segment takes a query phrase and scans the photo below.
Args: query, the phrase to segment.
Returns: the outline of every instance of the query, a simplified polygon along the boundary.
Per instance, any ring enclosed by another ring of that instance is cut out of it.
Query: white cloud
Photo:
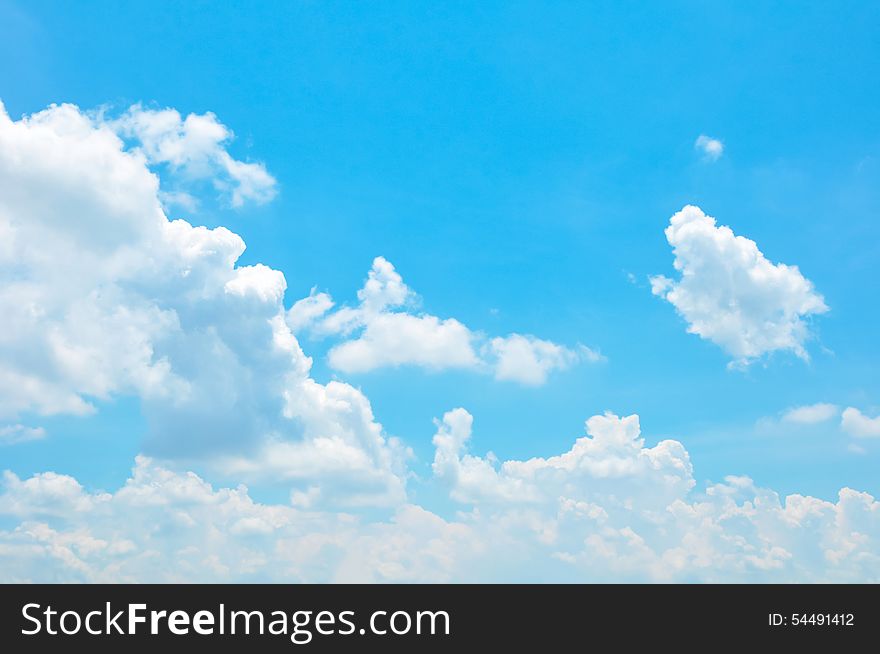
[[[273,436],[261,441],[255,451],[221,456],[215,463],[215,469],[234,478],[252,482],[267,481],[294,484],[294,488],[304,488],[326,500],[337,488],[344,489],[344,504],[354,506],[395,504],[405,498],[406,461],[413,455],[396,437],[385,437],[380,424],[375,420],[370,403],[363,393],[348,384],[331,380],[326,386],[306,377],[286,390],[283,417],[294,421],[301,431],[301,438],[295,439]]]
[[[312,288],[310,295],[295,302],[291,308],[287,311],[287,322],[291,329],[296,334],[303,330],[313,323],[329,311],[335,304],[327,293],[318,293],[315,288]]]
[[[21,414],[85,414],[95,411],[98,402],[121,395],[138,395],[150,430],[144,451],[172,462],[197,461],[211,469],[228,468],[232,462],[250,476],[285,480],[301,490],[319,486],[322,502],[397,503],[404,495],[404,448],[385,435],[361,392],[344,384],[322,385],[309,378],[311,360],[304,355],[284,319],[284,274],[263,265],[235,266],[246,245],[239,236],[224,228],[209,229],[167,219],[161,205],[159,181],[146,164],[157,160],[195,172],[212,164],[228,132],[212,115],[181,118],[176,112],[130,112],[125,119],[144,143],[132,150],[115,134],[121,125],[62,104],[14,122],[0,110],[0,313],[5,317],[0,336],[0,417],[14,420]]]
[[[151,258],[171,254],[165,246],[167,225],[157,199],[157,182],[136,156],[123,152],[118,138],[107,128],[97,124],[70,105],[62,105],[14,122],[0,109],[0,227],[9,248],[0,252],[0,311],[5,317],[0,343],[0,414],[8,416],[27,410],[43,414],[66,413],[83,414],[93,410],[89,398],[102,398],[117,390],[128,389],[145,393],[162,393],[176,382],[165,361],[153,354],[151,342],[176,329],[174,314],[126,289],[140,272],[149,269]]]
[[[528,335],[515,334],[490,339],[453,318],[444,319],[425,313],[412,313],[409,309],[418,303],[418,297],[404,282],[392,264],[382,257],[376,257],[363,288],[358,291],[359,306],[343,307],[331,312],[334,303],[327,293],[315,293],[295,303],[287,315],[288,323],[295,332],[311,331],[320,336],[354,337],[333,346],[328,355],[330,366],[345,373],[367,372],[378,368],[412,365],[432,370],[465,369],[494,374],[495,379],[513,381],[527,385],[543,385],[552,371],[565,369],[582,362],[596,362],[604,359],[599,353],[582,345],[570,348]]]
[[[638,501],[642,507],[655,506],[661,509],[674,499],[683,496],[694,484],[689,456],[680,442],[670,440],[662,441],[652,448],[645,448],[640,433],[638,416],[619,417],[612,414],[591,417],[586,423],[588,436],[580,437],[569,452],[547,458],[535,458],[524,461],[506,461],[497,467],[492,460],[466,454],[472,421],[471,416],[461,408],[446,414],[434,438],[436,451],[433,469],[436,477],[450,486],[452,497],[465,502],[497,501],[532,502],[557,502],[561,496],[577,502],[613,502],[620,498]]]
[[[0,426],[0,445],[9,445],[36,440],[44,439],[46,435],[45,429],[41,427],[30,427],[20,424],[14,424],[12,425]]]
[[[399,307],[403,305],[412,297],[413,293],[395,270],[393,265],[381,256],[375,258],[364,286],[358,291],[357,296],[361,303],[361,310],[368,315],[378,314],[387,308]]]
[[[637,417],[595,416],[587,421],[588,436],[578,439],[570,450],[559,455],[502,463],[466,454],[473,418],[461,408],[448,412],[438,425],[434,473],[458,501],[473,505],[449,520],[404,501],[394,506],[389,518],[307,510],[315,489],[295,495],[291,504],[263,504],[253,501],[246,487],[215,488],[195,474],[173,471],[140,456],[129,480],[115,492],[89,492],[72,477],[45,472],[24,480],[6,472],[0,494],[0,514],[17,520],[0,534],[0,581],[25,581],[268,581],[431,582],[532,581],[879,582],[880,574],[880,503],[867,494],[843,488],[834,502],[795,494],[783,498],[743,477],[732,476],[698,491],[688,455],[680,442],[668,440],[646,448]]]
[[[98,503],[106,501],[110,496],[105,493],[90,494],[72,477],[51,472],[38,473],[26,480],[22,480],[7,470],[3,475],[4,494],[0,498],[0,512],[7,515],[32,518],[52,515],[61,517],[90,510]]]
[[[286,280],[281,272],[270,268],[262,264],[257,264],[252,266],[239,267],[235,269],[234,274],[224,285],[224,291],[229,294],[236,295],[243,298],[250,296],[255,297],[260,303],[281,304],[286,288]]]
[[[477,368],[480,364],[473,347],[474,335],[461,323],[454,319],[440,319],[431,315],[414,316],[409,313],[379,313],[369,319],[361,335],[356,339],[347,341],[333,347],[328,354],[329,364],[336,369],[349,373],[364,372],[387,366],[414,365],[436,370],[455,368]]]
[[[151,110],[135,105],[119,118],[106,123],[124,137],[136,139],[139,149],[150,163],[162,163],[195,179],[204,178],[211,179],[217,189],[228,193],[232,206],[239,207],[250,201],[260,204],[270,201],[277,193],[277,183],[261,163],[249,163],[236,160],[225,150],[225,144],[233,138],[233,133],[212,114],[190,114],[184,118],[175,109]],[[179,193],[167,197],[179,200]]]
[[[11,531],[0,530],[0,581],[87,581],[91,582],[182,581],[383,581],[446,580],[455,553],[467,550],[468,527],[449,523],[418,507],[400,503],[389,522],[365,522],[351,514],[308,511],[285,504],[268,505],[254,502],[245,486],[216,489],[193,473],[177,473],[139,456],[130,479],[115,493],[87,493],[73,477],[46,473],[23,480],[8,472],[3,479],[0,514],[21,519]]]
[[[853,436],[859,438],[880,438],[880,416],[870,418],[857,409],[852,407],[848,407],[842,412],[841,421],[841,426],[844,431]]]
[[[160,191],[159,198],[166,209],[173,207],[181,207],[186,210],[193,213],[197,211],[199,207],[199,203],[197,198],[191,194],[184,191]]]
[[[359,337],[334,346],[328,356],[331,366],[344,372],[364,372],[387,366],[414,365],[436,370],[455,368],[474,368],[480,365],[473,344],[476,337],[466,326],[454,319],[442,319],[429,315],[415,315],[401,311],[391,311],[416,302],[416,296],[405,283],[389,261],[380,256],[375,258],[365,284],[357,293],[360,304],[354,309],[344,307],[324,319],[318,330],[327,333],[338,333],[346,335],[362,327]]]
[[[694,144],[694,148],[701,152],[707,161],[716,161],[722,156],[724,149],[723,143],[718,139],[701,134],[696,140]]]
[[[815,424],[827,421],[835,417],[839,414],[840,410],[836,405],[827,403],[815,403],[817,404],[794,407],[783,413],[782,421],[801,424]]]
[[[493,365],[495,378],[501,380],[509,380],[528,385],[541,385],[545,383],[550,372],[557,370],[564,370],[583,361],[596,362],[604,359],[599,353],[583,345],[574,350],[535,337],[512,334],[506,337],[492,338],[484,349]]]
[[[734,358],[734,365],[746,365],[766,354],[787,349],[802,358],[808,358],[804,345],[810,334],[806,320],[810,315],[825,313],[828,309],[823,298],[794,265],[774,264],[765,258],[754,241],[735,235],[728,226],[716,226],[715,219],[704,214],[697,206],[686,206],[672,217],[665,233],[675,255],[674,266],[681,275],[678,281],[659,275],[651,278],[653,293],[669,301],[688,323],[688,331],[713,342]]]

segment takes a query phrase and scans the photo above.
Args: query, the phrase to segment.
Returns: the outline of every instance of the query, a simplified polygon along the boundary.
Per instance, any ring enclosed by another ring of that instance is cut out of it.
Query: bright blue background
[[[379,420],[416,450],[416,472],[428,477],[434,417],[458,405],[475,414],[475,451],[493,450],[501,459],[555,454],[569,448],[586,418],[598,412],[639,413],[648,443],[668,436],[682,440],[693,458],[699,481],[744,473],[777,490],[833,497],[842,485],[880,494],[875,442],[864,455],[853,454],[835,422],[808,428],[754,426],[793,405],[827,401],[872,412],[879,405],[878,340],[880,167],[878,58],[880,48],[880,4],[873,2],[330,3],[326,2],[0,2],[0,96],[14,118],[63,100],[89,109],[108,102],[119,110],[137,101],[187,112],[212,111],[237,134],[233,155],[263,161],[280,182],[280,197],[265,207],[231,211],[208,199],[194,221],[228,225],[249,243],[244,263],[263,262],[286,273],[289,305],[315,285],[351,302],[375,255],[388,257],[423,299],[425,310],[499,336],[513,331],[601,348],[609,362],[558,373],[542,389],[524,388],[472,374],[390,370],[345,378],[367,392]],[[769,259],[797,265],[824,295],[832,311],[816,320],[811,363],[781,354],[742,373],[726,370],[727,357],[715,346],[691,335],[671,306],[650,295],[646,275],[671,272],[671,252],[662,232],[671,213],[691,202],[756,242]],[[113,488],[123,481],[144,430],[136,401],[122,398],[92,418],[47,420],[48,440],[0,449],[0,466],[24,475],[48,469],[74,474],[91,486]],[[724,140],[724,157],[708,165],[692,147],[701,132]],[[320,380],[332,377],[321,357],[327,345],[303,340]],[[431,487],[414,484],[414,499],[430,499]]]

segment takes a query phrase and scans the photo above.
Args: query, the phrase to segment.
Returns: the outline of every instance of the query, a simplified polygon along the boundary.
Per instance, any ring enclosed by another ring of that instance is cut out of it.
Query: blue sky
[[[211,227],[226,226],[248,243],[238,265],[266,264],[286,276],[285,309],[315,288],[352,307],[376,256],[385,257],[419,297],[416,312],[456,319],[475,332],[494,335],[527,334],[572,348],[578,343],[599,350],[606,360],[579,363],[551,373],[543,385],[505,383],[470,370],[429,370],[410,365],[344,373],[327,364],[335,339],[296,333],[318,383],[339,379],[363,391],[383,429],[413,449],[408,499],[446,516],[454,507],[431,478],[435,420],[454,407],[465,407],[475,421],[471,452],[521,460],[566,451],[593,414],[638,414],[647,446],[672,438],[686,446],[699,484],[745,474],[759,486],[833,501],[843,486],[878,495],[878,441],[848,434],[837,417],[807,425],[781,418],[791,408],[826,403],[876,416],[880,407],[877,330],[880,290],[880,135],[877,122],[878,14],[876,3],[518,3],[440,4],[418,3],[0,2],[0,98],[13,120],[62,102],[119,115],[137,102],[147,109],[176,108],[182,115],[212,113],[236,135],[227,150],[238,161],[261,162],[278,183],[274,200],[232,208],[205,182],[188,187],[199,208],[168,207],[168,215]],[[808,317],[807,360],[784,348],[763,355],[743,368],[730,367],[731,355],[710,339],[686,332],[687,321],[670,303],[652,293],[649,276],[675,276],[672,251],[663,231],[684,205],[696,205],[737,234],[753,240],[770,262],[796,265],[830,309]],[[120,391],[95,401],[99,410],[91,416],[20,414],[12,421],[45,427],[47,438],[0,448],[0,466],[23,478],[48,470],[73,476],[88,489],[115,489],[125,481],[151,427],[136,396]],[[252,497],[266,502],[286,499],[288,487],[249,481]],[[700,134],[721,140],[724,152],[714,161],[694,146]],[[220,485],[238,482],[195,461],[189,466]],[[155,166],[163,184],[175,185],[169,167]]]

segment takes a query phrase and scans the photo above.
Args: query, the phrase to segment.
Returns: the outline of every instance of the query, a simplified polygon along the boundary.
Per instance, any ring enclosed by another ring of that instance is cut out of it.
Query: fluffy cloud
[[[564,370],[582,361],[597,362],[604,359],[599,353],[581,344],[575,349],[566,348],[549,341],[526,335],[512,334],[506,337],[497,337],[490,340],[484,351],[492,363],[495,379],[516,381],[528,385],[541,385],[545,383],[550,372],[554,370]]]
[[[291,308],[287,311],[287,321],[289,325],[294,333],[299,332],[305,329],[330,310],[335,305],[332,299],[327,293],[317,293],[315,288],[312,288],[310,295],[295,302]]]
[[[193,473],[177,473],[140,456],[129,480],[116,492],[89,492],[73,478],[48,472],[23,480],[8,472],[3,478],[0,513],[16,521],[0,533],[1,581],[551,581],[880,582],[880,504],[870,495],[843,488],[834,502],[798,495],[783,498],[741,476],[696,489],[688,455],[681,443],[667,440],[646,448],[637,417],[595,416],[587,421],[588,434],[561,455],[498,464],[493,457],[481,458],[466,453],[473,420],[465,410],[455,409],[438,422],[434,468],[437,482],[451,489],[454,498],[471,506],[450,521],[413,504],[399,503],[387,517],[375,518],[310,510],[295,494],[290,504],[255,503],[245,486],[216,489]]]
[[[210,229],[167,218],[161,205],[158,178],[147,165],[156,160],[196,173],[215,162],[226,131],[213,116],[191,116],[181,122],[177,113],[133,110],[117,122],[85,113],[71,105],[60,105],[14,122],[0,110],[0,310],[5,320],[0,335],[0,418],[14,419],[21,414],[85,414],[95,411],[99,402],[120,395],[138,395],[150,430],[144,451],[167,460],[205,462],[210,467],[284,480],[305,489],[319,487],[321,500],[393,503],[403,498],[405,448],[385,435],[373,416],[367,398],[346,384],[320,385],[309,377],[311,360],[304,355],[284,318],[285,276],[263,265],[236,266],[246,246],[241,238],[223,227]],[[116,133],[129,128],[143,143],[130,149]]]
[[[143,271],[165,260],[170,248],[164,247],[169,228],[156,199],[157,182],[137,156],[124,153],[118,138],[109,128],[97,125],[72,106],[65,104],[15,122],[0,110],[0,228],[5,246],[0,252],[0,311],[5,317],[0,339],[0,414],[8,416],[27,410],[43,414],[92,412],[88,397],[102,398],[117,390],[129,389],[148,394],[165,392],[175,381],[166,361],[154,356],[151,342],[176,328],[174,316],[162,307],[122,289]],[[150,248],[155,250],[158,261],[150,262]]]
[[[350,373],[365,372],[387,366],[414,365],[436,370],[455,368],[476,368],[480,363],[473,347],[474,336],[466,326],[454,319],[442,320],[434,316],[414,316],[409,313],[381,313],[370,319],[359,337],[333,347],[328,355],[330,365],[336,369]]]
[[[708,161],[716,161],[722,156],[724,149],[723,143],[718,139],[701,134],[696,140],[694,144],[694,148],[702,153],[704,158]]]
[[[674,266],[681,276],[677,281],[661,275],[651,277],[652,291],[672,304],[688,324],[688,331],[716,344],[733,357],[733,365],[745,365],[769,353],[788,350],[803,358],[809,357],[804,346],[809,334],[806,318],[829,310],[823,298],[795,266],[772,263],[762,254],[754,241],[735,235],[729,227],[716,225],[715,219],[693,206],[686,206],[672,217],[665,233],[674,253]]]
[[[815,424],[828,421],[838,415],[840,410],[836,405],[827,403],[815,403],[817,404],[794,407],[786,411],[782,417],[782,421],[800,424]]]
[[[880,437],[880,416],[870,418],[857,409],[852,407],[848,407],[842,412],[841,419],[841,426],[844,431],[853,436],[859,438],[876,438]]]
[[[535,458],[525,461],[508,461],[496,466],[493,458],[480,458],[466,453],[466,446],[471,434],[472,418],[464,409],[457,409],[445,415],[434,438],[436,450],[433,468],[436,477],[450,487],[452,497],[463,502],[503,502],[536,503],[556,502],[562,497],[577,502],[598,502],[605,505],[618,499],[637,497],[643,507],[654,505],[662,509],[673,499],[684,495],[694,484],[689,456],[680,442],[670,440],[663,441],[652,448],[645,448],[640,432],[638,415],[621,418],[614,415],[594,416],[586,422],[587,436],[579,438],[568,452],[548,458]],[[641,489],[650,489],[642,497]]]
[[[218,190],[228,193],[232,206],[239,207],[250,201],[260,204],[270,201],[277,193],[277,183],[262,163],[251,163],[235,160],[224,147],[233,137],[233,133],[212,114],[190,114],[184,118],[175,109],[151,110],[135,105],[119,118],[108,122],[121,136],[135,140],[139,150],[151,164],[167,164],[173,169],[195,179],[210,179]],[[167,197],[185,205],[191,202],[191,196],[182,196],[177,192]]]
[[[565,369],[584,361],[594,362],[603,359],[598,353],[582,345],[570,348],[528,335],[513,334],[489,339],[453,318],[443,319],[429,314],[413,313],[409,310],[417,304],[417,296],[404,282],[392,264],[383,257],[376,257],[365,284],[358,292],[359,306],[343,307],[331,312],[334,304],[329,294],[313,292],[293,305],[286,316],[293,331],[309,331],[322,336],[355,336],[332,347],[328,355],[329,365],[338,370],[349,373],[367,372],[382,367],[412,365],[432,370],[467,369],[491,373],[496,379],[512,381],[527,385],[542,385],[552,371]]]

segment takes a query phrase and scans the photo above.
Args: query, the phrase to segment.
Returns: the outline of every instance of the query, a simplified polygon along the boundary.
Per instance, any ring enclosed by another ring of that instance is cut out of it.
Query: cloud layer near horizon
[[[88,492],[72,477],[45,472],[24,480],[6,472],[0,495],[0,514],[20,520],[15,528],[0,532],[3,581],[389,581],[646,581],[879,582],[877,545],[880,538],[880,504],[869,495],[844,488],[835,503],[794,494],[784,498],[744,477],[729,477],[696,493],[689,457],[680,442],[666,441],[645,449],[637,417],[597,416],[587,421],[588,435],[578,440],[570,451],[550,458],[498,463],[465,453],[472,420],[466,411],[456,408],[438,422],[434,473],[466,507],[451,520],[404,501],[394,507],[388,519],[370,519],[352,514],[310,510],[297,504],[263,504],[253,501],[246,487],[216,489],[193,473],[175,472],[139,456],[129,481],[114,493]]]

